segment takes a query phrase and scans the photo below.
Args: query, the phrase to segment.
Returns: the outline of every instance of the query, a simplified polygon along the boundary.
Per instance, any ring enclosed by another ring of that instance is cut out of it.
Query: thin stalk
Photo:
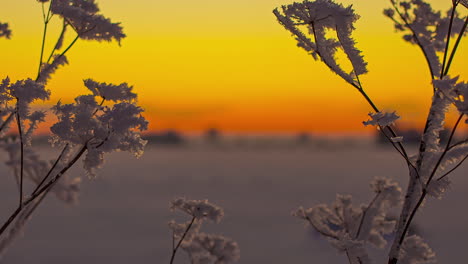
[[[171,259],[170,260],[170,264],[173,264],[174,259],[178,249],[188,233],[190,229],[194,223],[194,222],[196,218],[197,217],[193,216],[190,223],[189,224],[183,234],[181,238],[175,247],[172,251]]]
[[[67,25],[68,25],[66,21],[64,20],[62,29],[58,39],[57,40],[56,45],[55,43],[54,47],[47,60],[46,63],[50,63],[50,61],[52,58],[55,50],[57,50],[56,48],[60,40],[63,39],[63,34],[64,36],[65,32]]]
[[[442,64],[440,78],[441,80],[444,76],[444,70],[448,53],[449,45],[451,34],[452,29],[453,25],[453,22],[455,15],[456,8],[458,3],[454,1],[453,5],[450,19],[448,31],[446,41],[446,45],[444,51],[443,63]]]
[[[57,59],[65,55],[68,50],[74,45],[79,38],[79,35],[77,35],[69,45],[57,58]]]
[[[381,193],[382,192],[377,192],[377,193],[373,199],[366,208],[363,212],[357,232],[355,236],[355,239],[358,239],[359,236],[364,222],[366,216],[368,211],[374,204]]]
[[[60,179],[64,174],[69,169],[77,162],[87,149],[87,144],[84,144],[80,150],[70,162],[51,180],[46,184],[44,185],[33,195],[25,201],[25,205],[29,204],[29,203],[35,199],[40,195],[44,193]]]
[[[19,190],[20,194],[19,201],[19,208],[22,208],[23,204],[23,188],[24,168],[24,149],[23,136],[21,123],[19,111],[18,106],[18,101],[17,103],[17,108],[16,113],[18,130],[20,142],[20,179]]]
[[[45,47],[46,36],[47,34],[48,24],[50,20],[51,3],[50,5],[49,3],[49,8],[46,16],[43,11],[44,22],[44,26],[42,40],[40,56],[39,63],[38,71],[36,80],[39,79],[40,74],[42,66],[43,60],[44,51]]]
[[[444,73],[444,75],[445,77],[448,73],[453,60],[456,52],[466,29],[468,25],[468,16],[467,16],[460,32],[455,43],[454,48],[453,48],[449,59],[445,70]]]

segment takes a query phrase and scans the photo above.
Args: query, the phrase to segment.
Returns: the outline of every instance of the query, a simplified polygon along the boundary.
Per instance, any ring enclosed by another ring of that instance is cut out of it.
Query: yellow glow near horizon
[[[173,128],[188,131],[199,131],[212,127],[233,132],[292,132],[299,131],[322,132],[370,132],[361,123],[371,109],[355,90],[296,45],[295,40],[276,21],[271,9],[293,1],[275,0],[201,1],[99,0],[99,4],[104,15],[122,23],[127,37],[120,48],[116,43],[103,43],[79,41],[68,54],[70,64],[58,70],[49,85],[53,93],[50,105],[60,99],[69,103],[76,96],[86,92],[81,79],[92,78],[98,81],[115,83],[126,82],[133,85],[146,112],[145,116],[151,121],[150,130]],[[422,126],[431,95],[430,79],[424,59],[417,47],[403,42],[399,33],[394,33],[392,23],[381,15],[383,8],[388,6],[388,1],[347,1],[343,4],[352,4],[362,18],[356,25],[355,37],[369,64],[369,73],[362,78],[365,89],[381,108],[395,110],[401,115],[403,126]],[[0,21],[9,22],[13,31],[13,40],[0,39],[2,50],[1,77],[8,75],[13,80],[34,77],[36,73],[43,25],[40,4],[24,0],[6,0],[0,13]],[[455,75],[467,76],[468,72],[464,59],[468,54],[467,45],[463,42],[451,71]],[[450,6],[450,1],[433,1],[438,8]],[[55,37],[58,33],[52,23],[49,37]]]

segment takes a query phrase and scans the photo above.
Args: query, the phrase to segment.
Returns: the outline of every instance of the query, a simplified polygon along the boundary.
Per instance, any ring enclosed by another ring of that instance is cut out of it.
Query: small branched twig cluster
[[[9,125],[16,122],[18,136],[4,139],[0,147],[9,154],[7,164],[12,170],[18,187],[19,199],[18,206],[0,228],[0,256],[10,246],[15,238],[22,233],[24,225],[49,192],[53,192],[61,200],[67,203],[75,203],[78,196],[80,179],[67,177],[66,173],[79,160],[83,158],[84,169],[91,176],[95,176],[95,170],[102,166],[104,153],[116,151],[128,151],[138,156],[142,154],[146,141],[141,138],[139,132],[147,129],[148,123],[142,115],[143,109],[137,105],[137,95],[132,91],[132,87],[125,83],[118,85],[96,82],[90,79],[85,80],[84,85],[89,89],[90,94],[77,96],[74,103],[64,104],[59,101],[51,110],[58,120],[50,128],[52,135],[51,143],[62,148],[56,159],[49,161],[43,160],[33,151],[31,138],[39,123],[44,122],[47,113],[43,111],[32,111],[34,102],[38,100],[48,100],[51,93],[46,87],[48,81],[58,68],[69,63],[65,55],[79,39],[103,41],[121,41],[125,36],[119,23],[114,23],[99,13],[99,9],[94,0],[38,0],[42,6],[44,28],[37,75],[35,79],[30,78],[13,82],[7,76],[0,84],[0,132],[4,134],[9,131]],[[54,17],[62,21],[62,29],[49,55],[45,58],[45,49],[49,24]],[[12,34],[7,23],[0,23],[0,37],[10,38]],[[67,46],[63,45],[71,28],[75,35]],[[26,180],[30,180],[32,191],[28,193]]]
[[[187,200],[184,198],[177,198],[171,204],[171,210],[177,209],[189,215],[192,219],[187,222],[179,224],[174,221],[169,221],[169,226],[172,231],[173,240],[170,263],[173,263],[177,252],[180,247],[184,251],[189,255],[190,263],[197,264],[208,263],[219,264],[231,263],[238,260],[240,256],[240,251],[237,243],[232,240],[221,235],[211,234],[200,232],[201,226],[204,221],[208,220],[212,222],[219,223],[224,215],[223,209],[210,203],[206,200]]]
[[[400,117],[394,112],[381,112],[364,90],[359,76],[366,73],[366,63],[351,36],[353,24],[358,18],[351,6],[345,7],[330,0],[322,0],[306,1],[283,6],[273,11],[279,22],[283,26],[297,39],[298,45],[312,55],[315,60],[320,59],[331,70],[360,92],[374,112],[369,114],[371,119],[363,124],[377,126],[380,131],[404,159],[408,166],[409,182],[404,198],[401,197],[400,188],[394,183],[387,180],[375,180],[372,184],[376,196],[369,204],[357,208],[351,206],[351,197],[339,196],[333,206],[319,205],[307,210],[302,208],[293,214],[305,220],[322,235],[330,240],[337,249],[347,254],[350,263],[371,263],[366,251],[366,243],[381,247],[387,243],[382,238],[382,234],[393,232],[395,236],[389,254],[388,263],[432,263],[436,261],[434,252],[430,248],[421,238],[415,235],[408,236],[408,231],[416,213],[428,195],[440,198],[450,183],[449,174],[459,167],[468,157],[468,138],[455,142],[455,134],[468,110],[468,83],[459,82],[459,77],[449,77],[449,71],[460,43],[466,32],[468,17],[461,19],[457,8],[468,8],[468,2],[464,0],[452,0],[452,6],[445,16],[433,10],[430,4],[422,0],[414,0],[402,1],[390,0],[391,8],[384,10],[384,14],[394,22],[396,30],[405,33],[403,40],[420,47],[428,65],[434,92],[430,109],[417,154],[411,157],[403,144],[405,139],[395,133],[392,125]],[[443,144],[440,140],[440,133],[443,129],[447,110],[450,105],[454,105],[460,114],[452,129],[447,142]],[[339,48],[345,53],[352,67],[348,72],[340,66],[335,55]],[[388,208],[401,205],[401,212],[397,221],[391,221],[385,218]],[[335,32],[334,37],[329,37],[329,32]],[[454,37],[455,44],[449,44]]]

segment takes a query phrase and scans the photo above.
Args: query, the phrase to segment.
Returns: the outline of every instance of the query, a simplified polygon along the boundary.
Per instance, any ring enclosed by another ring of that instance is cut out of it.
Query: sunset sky
[[[139,102],[146,110],[145,117],[150,120],[150,130],[176,129],[188,132],[202,131],[211,127],[234,133],[291,133],[302,131],[321,133],[369,133],[372,129],[363,127],[362,123],[371,109],[355,90],[296,45],[295,40],[277,22],[271,11],[276,7],[294,2],[287,0],[239,0],[235,1],[201,0],[156,1],[152,0],[99,0],[99,5],[103,14],[116,22],[122,22],[127,38],[120,44],[79,41],[67,55],[70,65],[60,69],[49,84],[53,94],[49,105],[61,100],[67,103],[86,91],[81,81],[87,77],[102,82],[131,83],[139,95]],[[361,15],[354,36],[368,63],[369,73],[361,79],[366,90],[380,108],[397,111],[401,117],[401,124],[407,127],[418,127],[423,123],[431,95],[429,74],[422,55],[417,48],[402,41],[400,33],[395,33],[391,22],[382,15],[382,9],[389,6],[388,0],[369,1],[345,0],[344,4],[353,4],[357,13]],[[3,0],[0,12],[0,21],[9,23],[13,33],[12,40],[0,39],[1,54],[0,77],[9,76],[13,80],[36,77],[43,24],[40,4],[32,0]],[[468,76],[466,64],[468,45],[462,42],[451,71],[453,75]],[[60,25],[51,23],[50,43],[55,42]],[[448,9],[452,1],[434,1],[434,7]]]

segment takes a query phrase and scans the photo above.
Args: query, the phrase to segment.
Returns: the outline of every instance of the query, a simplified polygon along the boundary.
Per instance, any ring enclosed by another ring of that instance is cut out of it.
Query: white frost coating
[[[182,247],[188,254],[192,264],[197,264],[212,263],[219,264],[223,264],[235,262],[239,260],[240,256],[240,252],[239,247],[237,243],[231,239],[220,235],[210,234],[200,232],[195,235],[190,243],[182,245]]]
[[[428,245],[424,242],[422,238],[416,235],[408,236],[403,243],[402,250],[402,257],[398,263],[403,264],[430,264],[437,263],[436,255]]]
[[[466,157],[468,154],[468,142],[466,143],[457,145],[449,150],[446,154],[444,158],[439,167],[439,173],[444,171],[446,170],[452,165],[456,164]]]
[[[344,252],[346,254],[350,264],[371,264],[372,262],[368,255],[366,250],[362,241],[358,241],[350,237],[349,234],[345,234],[342,236],[340,236],[340,239],[331,241],[332,245],[340,251]]]
[[[298,46],[303,48],[311,54],[316,60],[319,56],[323,62],[333,71],[349,83],[355,84],[356,75],[367,73],[366,64],[361,54],[361,51],[356,48],[356,44],[351,35],[354,29],[353,24],[358,20],[359,16],[355,14],[351,6],[345,7],[330,0],[319,0],[311,2],[306,0],[301,3],[294,3],[274,10],[273,12],[281,25],[291,32],[298,42]],[[339,47],[345,52],[353,67],[351,74],[344,70],[337,62],[335,55]],[[331,31],[336,32],[336,38],[328,38],[326,32]]]
[[[375,126],[381,126],[383,127],[388,126],[392,124],[397,120],[400,118],[396,113],[395,111],[391,113],[385,112],[369,113],[368,115],[372,118],[369,120],[362,123],[366,126],[370,125]]]
[[[397,137],[391,137],[391,141],[394,143],[402,143],[403,141],[403,136],[399,136]]]

